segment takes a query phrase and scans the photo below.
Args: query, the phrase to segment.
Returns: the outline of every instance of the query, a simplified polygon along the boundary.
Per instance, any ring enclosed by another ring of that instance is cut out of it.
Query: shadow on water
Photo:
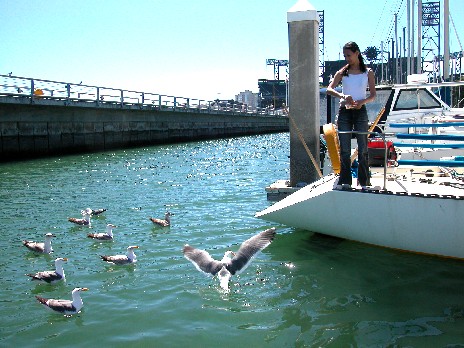
[[[294,267],[291,271],[280,268],[275,268],[280,278],[278,282],[282,291],[279,301],[285,303],[280,321],[273,329],[267,340],[283,345],[280,339],[282,332],[293,332],[296,346],[385,346],[406,343],[414,346],[420,342],[462,342],[462,338],[451,332],[444,338],[442,325],[454,321],[459,328],[464,328],[464,296],[461,290],[464,285],[464,267],[460,261],[407,253],[340,239],[302,230],[295,229],[288,233],[282,234],[275,242],[271,251],[272,259],[289,260]]]
[[[34,288],[31,290],[31,294],[36,295],[40,295],[44,293],[66,293],[66,281],[61,281],[51,284],[45,282],[41,282],[33,280],[31,280],[31,284],[34,284]]]

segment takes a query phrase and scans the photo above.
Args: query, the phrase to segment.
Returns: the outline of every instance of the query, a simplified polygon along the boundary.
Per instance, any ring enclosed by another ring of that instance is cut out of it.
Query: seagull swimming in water
[[[45,242],[43,243],[33,241],[23,240],[22,242],[24,246],[25,246],[32,251],[49,254],[53,252],[53,249],[51,245],[51,239],[57,236],[51,233],[47,233],[46,235],[45,233]]]
[[[83,215],[90,210],[91,211],[91,215],[94,216],[99,215],[108,210],[104,208],[98,209],[94,209],[88,208],[84,210],[81,210],[81,214]]]
[[[140,247],[136,246],[129,246],[127,249],[127,254],[125,255],[102,256],[100,256],[102,260],[111,263],[118,265],[132,264],[137,262],[137,259],[133,249],[136,249]]]
[[[49,299],[38,296],[36,296],[37,300],[42,304],[47,307],[55,311],[62,313],[66,315],[75,314],[79,312],[83,306],[83,302],[79,294],[83,291],[88,291],[88,288],[75,288],[72,292],[72,300],[53,299]]]
[[[207,251],[194,248],[188,245],[188,244],[184,246],[183,251],[184,257],[193,263],[196,268],[201,272],[215,276],[217,275],[220,281],[221,288],[228,292],[229,290],[229,280],[231,276],[243,272],[250,263],[253,257],[260,251],[267,247],[273,240],[276,233],[274,228],[270,228],[255,235],[242,243],[237,253],[235,253],[229,250],[225,252],[223,259],[220,261],[213,259]]]
[[[115,228],[117,228],[117,226],[112,224],[107,224],[105,233],[89,233],[87,237],[99,240],[113,240],[113,233],[112,229]]]
[[[88,208],[84,210],[81,210],[81,216],[82,214],[83,218],[68,218],[68,221],[80,225],[88,226],[90,227],[91,226],[91,222],[90,218],[92,214],[92,209]]]
[[[65,276],[63,268],[63,262],[65,262],[69,260],[66,258],[56,258],[55,261],[55,271],[46,271],[38,272],[34,274],[25,274],[30,277],[31,277],[31,280],[35,280],[42,281],[49,283],[53,283],[61,280],[65,280]]]
[[[160,219],[151,217],[149,218],[153,223],[162,227],[169,227],[171,222],[170,219],[170,217],[174,215],[174,214],[168,211],[168,212],[165,213],[165,219]]]

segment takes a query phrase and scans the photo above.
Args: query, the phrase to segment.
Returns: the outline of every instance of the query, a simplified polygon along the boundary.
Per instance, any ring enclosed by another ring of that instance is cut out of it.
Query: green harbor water
[[[323,236],[312,232],[276,225],[254,218],[254,213],[273,203],[267,201],[264,187],[276,180],[289,178],[289,134],[283,133],[178,144],[0,164],[0,266],[0,347],[201,347],[259,347],[464,347],[464,262],[404,253]],[[221,292],[218,281],[201,274],[181,253],[185,243],[208,250],[218,260],[227,249],[237,250],[241,242],[258,232],[273,226],[277,227],[277,235],[273,243],[255,258],[247,270],[232,280],[230,293]],[[37,302],[35,296],[70,299],[73,287],[89,287],[83,294],[84,307],[81,313],[68,317],[52,312]],[[65,264],[66,282],[52,285],[35,283],[24,274],[53,269],[56,256],[70,258]],[[123,254],[128,245],[138,245],[136,265],[118,267],[101,261],[99,255]],[[42,241],[46,232],[55,233],[53,255],[38,255],[27,250],[20,242],[25,239]],[[87,207],[109,209],[93,219],[91,228],[73,225],[66,218],[80,216],[80,210]],[[86,237],[89,232],[103,232],[107,223],[118,225],[113,242],[96,242]],[[148,217],[163,217],[166,209],[174,213],[171,228],[156,228]],[[364,216],[360,207],[358,228],[363,228],[362,219],[375,219],[375,216]]]

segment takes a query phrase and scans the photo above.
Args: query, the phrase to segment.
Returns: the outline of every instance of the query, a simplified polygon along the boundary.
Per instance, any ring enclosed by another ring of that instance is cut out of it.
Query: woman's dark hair
[[[355,42],[351,41],[350,41],[343,46],[343,49],[348,49],[352,51],[354,53],[359,52],[359,56],[358,56],[360,64],[360,69],[363,73],[367,71],[367,69],[365,65],[364,60],[358,45]],[[343,75],[345,76],[348,76],[349,65],[348,64],[344,67],[343,71]]]

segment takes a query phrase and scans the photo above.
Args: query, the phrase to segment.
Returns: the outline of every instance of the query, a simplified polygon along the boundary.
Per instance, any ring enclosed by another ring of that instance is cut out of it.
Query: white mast
[[[410,22],[411,18],[410,9],[410,0],[407,0],[407,47],[407,53],[406,57],[407,61],[407,75],[408,77],[411,73],[411,66],[410,62],[411,52],[411,27]]]

